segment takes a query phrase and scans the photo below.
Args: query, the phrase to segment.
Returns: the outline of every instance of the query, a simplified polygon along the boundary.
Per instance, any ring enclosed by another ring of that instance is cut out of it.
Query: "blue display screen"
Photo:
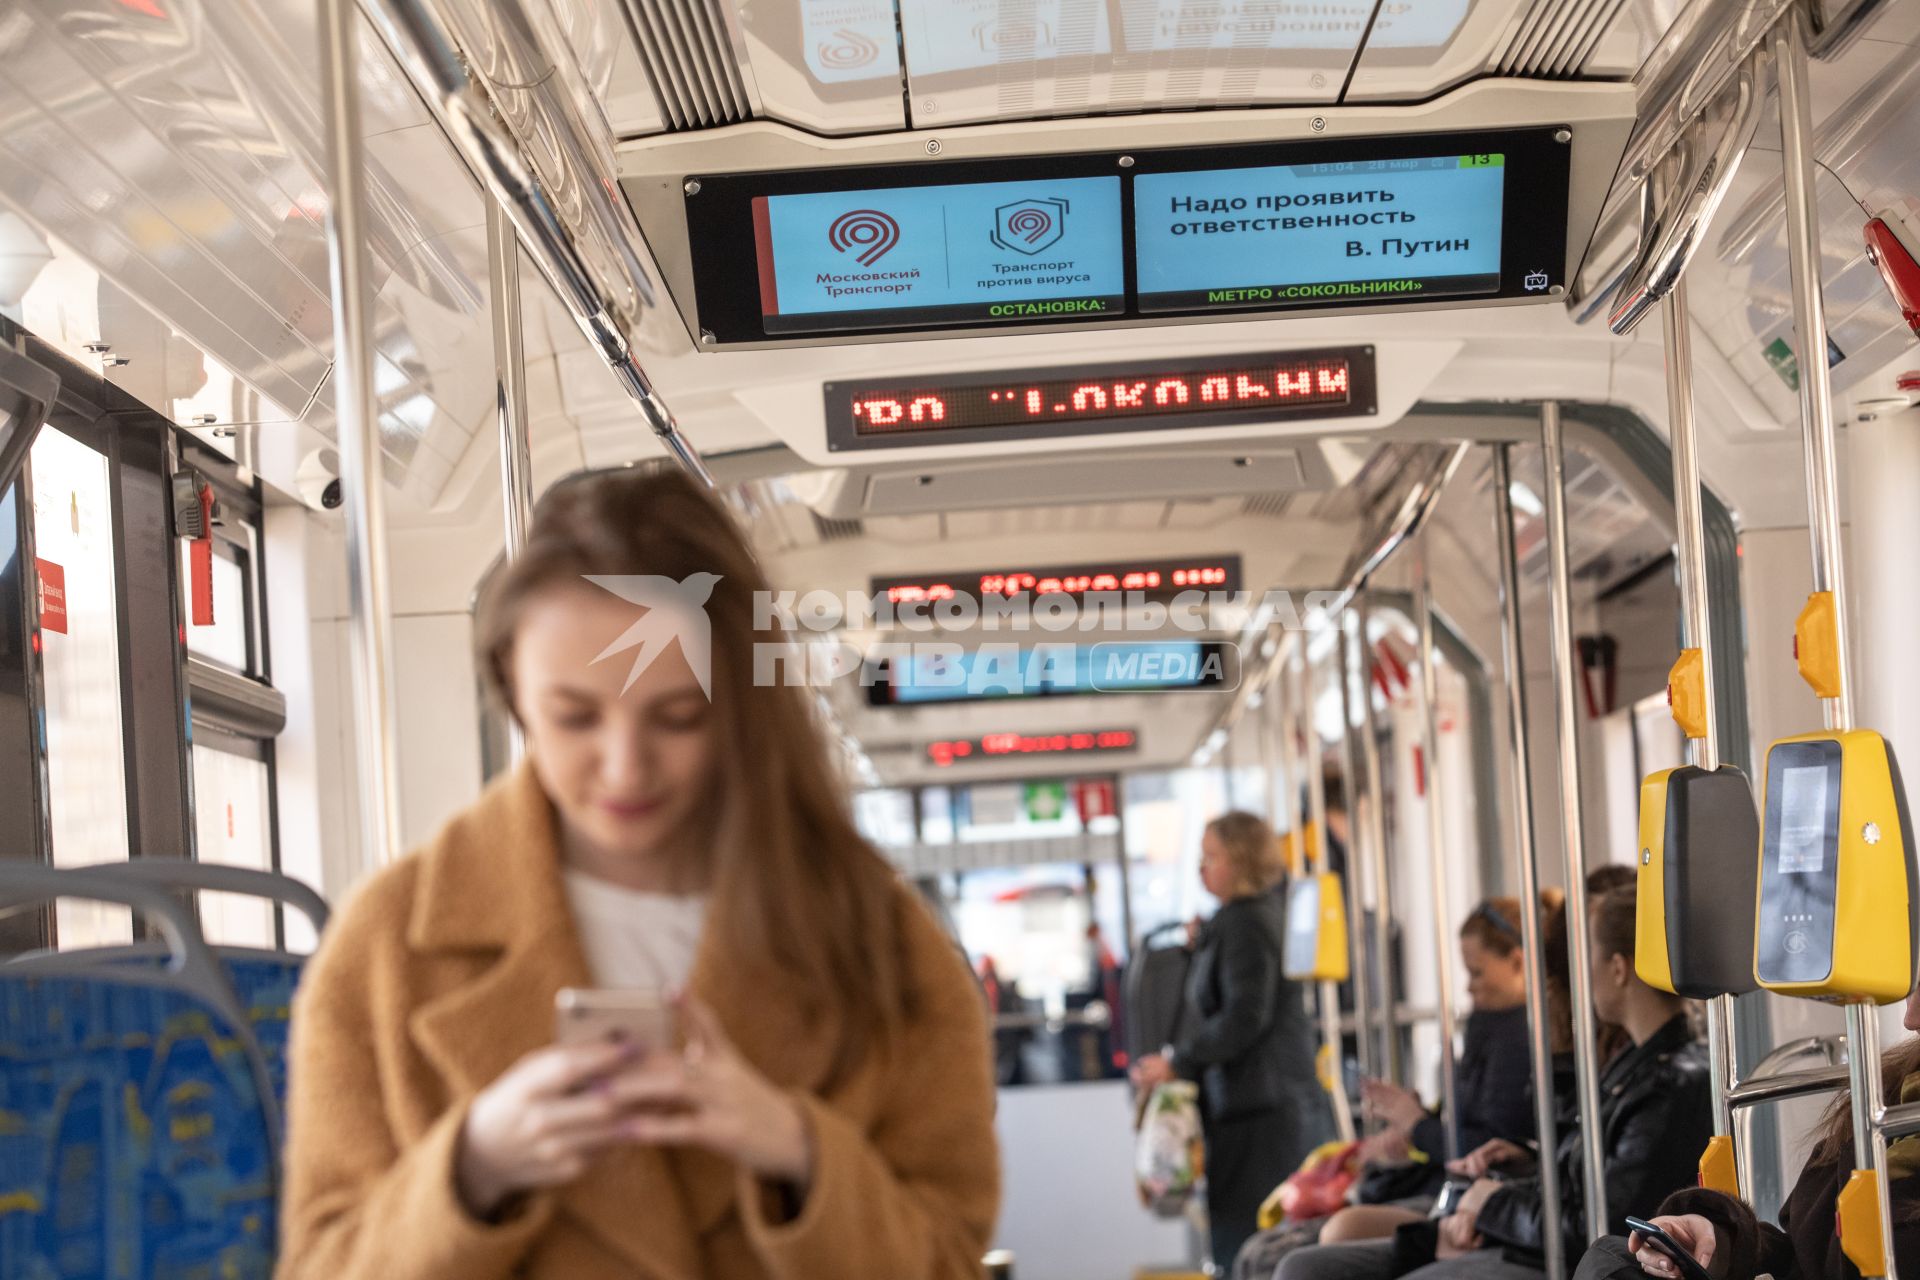
[[[911,187],[754,197],[753,210],[762,321],[768,333],[861,328],[881,319],[887,326],[1096,316],[1124,311],[1125,287],[1120,180],[1117,176]]]
[[[1143,312],[1259,308],[1317,303],[1348,303],[1497,292],[1501,284],[1505,156],[1497,153],[1140,174],[1133,179],[1138,308]],[[1550,285],[1544,270],[1522,286],[1544,292]]]
[[[1144,692],[1211,687],[1237,680],[1237,667],[1216,643],[1197,640],[1042,644],[1023,649],[1010,645],[990,645],[962,652],[916,653],[889,660],[875,702],[894,705],[1104,692]]]

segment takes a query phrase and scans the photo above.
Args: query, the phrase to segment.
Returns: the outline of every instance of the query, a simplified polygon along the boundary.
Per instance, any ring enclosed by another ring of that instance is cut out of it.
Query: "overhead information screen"
[[[1376,380],[1373,348],[1357,347],[1032,369],[883,377],[822,385],[828,442],[833,450],[862,450],[936,443],[966,443],[1182,427],[1275,423],[1294,418],[1324,419],[1372,415],[1376,410]]]
[[[1073,154],[689,177],[685,202],[699,324],[708,347],[800,337],[1191,316],[1546,297],[1564,289],[1571,131],[1540,128]]]
[[[1086,177],[1034,182],[1005,182],[754,197],[753,208],[762,325],[769,334],[909,325],[957,325],[1017,318],[1009,303],[1051,304],[1085,314],[1122,310],[1126,298],[1119,177]]]
[[[1213,640],[1155,641],[1045,644],[1022,650],[967,650],[956,656],[939,652],[890,658],[874,664],[867,674],[868,703],[880,707],[1109,693],[1153,693],[1237,687],[1240,669],[1238,651]]]
[[[1141,175],[1133,186],[1139,310],[1146,312],[1263,308],[1290,304],[1495,294],[1500,290],[1506,167],[1500,152]]]
[[[1239,555],[1228,554],[1176,560],[1131,560],[1046,568],[1018,565],[931,575],[870,577],[869,592],[896,607],[922,605],[930,615],[941,601],[966,600],[976,605],[991,596],[1013,600],[1063,594],[1078,598],[1093,593],[1141,593],[1143,599],[1165,601],[1187,591],[1236,593],[1242,588],[1242,567]]]

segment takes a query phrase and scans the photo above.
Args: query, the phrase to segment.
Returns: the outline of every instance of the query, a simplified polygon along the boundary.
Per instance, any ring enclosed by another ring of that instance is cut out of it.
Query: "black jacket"
[[[1730,1259],[1729,1280],[1748,1280],[1757,1274],[1770,1274],[1776,1280],[1858,1280],[1859,1272],[1843,1254],[1835,1228],[1837,1197],[1851,1175],[1850,1162],[1806,1167],[1781,1210],[1779,1227],[1759,1221],[1742,1202],[1718,1192],[1695,1187],[1673,1194],[1659,1209],[1661,1215],[1697,1214],[1713,1221],[1724,1252]],[[1920,1255],[1920,1176],[1894,1179],[1891,1195],[1895,1219],[1894,1250],[1897,1260],[1910,1266]]]
[[[1529,1034],[1525,1007],[1506,1010],[1472,1012],[1467,1021],[1462,1052],[1456,1068],[1455,1095],[1458,1118],[1458,1155],[1468,1154],[1496,1137],[1525,1145],[1535,1138]],[[1445,1122],[1435,1113],[1418,1122],[1412,1132],[1412,1145],[1437,1161],[1445,1158]]]
[[[1677,1015],[1643,1044],[1626,1049],[1606,1065],[1599,1084],[1604,1176],[1610,1231],[1624,1233],[1626,1215],[1651,1216],[1668,1194],[1697,1182],[1698,1161],[1711,1135],[1710,1081],[1705,1051],[1695,1040],[1684,1015]],[[1546,1223],[1537,1178],[1518,1179],[1493,1194],[1478,1216],[1478,1230],[1490,1242],[1530,1256],[1544,1254]],[[1562,1115],[1556,1154],[1562,1210],[1559,1226],[1569,1259],[1579,1259],[1585,1248],[1583,1150],[1576,1117]]]
[[[1210,1120],[1232,1119],[1286,1107],[1327,1106],[1315,1069],[1315,1035],[1304,1005],[1302,986],[1284,977],[1285,903],[1275,894],[1262,894],[1225,903],[1201,932],[1188,980],[1187,1004],[1175,1042],[1173,1066],[1177,1073],[1200,1084],[1203,1114]]]

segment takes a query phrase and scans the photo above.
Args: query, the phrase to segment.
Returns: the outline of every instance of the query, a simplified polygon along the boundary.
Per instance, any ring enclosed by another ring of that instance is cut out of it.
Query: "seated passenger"
[[[1475,908],[1458,933],[1471,1005],[1455,1075],[1458,1150],[1474,1151],[1497,1139],[1525,1145],[1535,1134],[1520,903],[1514,898],[1492,898]],[[1446,1126],[1440,1113],[1427,1110],[1415,1094],[1387,1081],[1368,1081],[1364,1087],[1367,1111],[1387,1126],[1365,1141],[1371,1170],[1361,1185],[1362,1203],[1332,1216],[1319,1235],[1324,1244],[1389,1236],[1397,1226],[1423,1218],[1445,1178]],[[1541,895],[1541,915],[1545,922],[1564,910],[1564,895],[1551,890]],[[1557,1043],[1568,1038],[1564,1003],[1552,1036]]]
[[[1760,1222],[1744,1203],[1726,1194],[1700,1188],[1684,1189],[1669,1196],[1652,1222],[1676,1239],[1717,1280],[1748,1280],[1765,1273],[1777,1280],[1852,1280],[1860,1274],[1844,1257],[1835,1231],[1837,1198],[1854,1168],[1850,1094],[1843,1091],[1822,1119],[1812,1154],[1780,1214],[1780,1227]],[[1888,1154],[1896,1258],[1907,1267],[1920,1260],[1920,1135],[1893,1142]],[[1636,1234],[1628,1240],[1610,1236],[1594,1245],[1578,1268],[1575,1280],[1618,1280],[1645,1275],[1677,1277],[1678,1268]],[[1902,1102],[1920,1102],[1920,1036],[1914,1036],[1888,1050],[1882,1058],[1882,1086],[1888,1098]],[[1920,1033],[1920,988],[1907,1002],[1904,1026]]]
[[[346,903],[313,960],[294,1012],[281,1280],[621,1280],[638,1275],[735,1280],[841,1277],[948,1280],[977,1275],[994,1225],[998,1191],[992,1060],[982,999],[962,957],[919,901],[855,829],[802,689],[756,677],[756,659],[787,647],[755,597],[765,586],[745,541],[718,502],[678,473],[632,470],[569,481],[544,496],[523,552],[487,581],[475,620],[479,665],[524,731],[528,758],[419,850],[377,873]],[[594,986],[674,992],[684,1046],[621,1040],[555,1045],[556,992]]]
[[[1645,1213],[1671,1192],[1693,1182],[1710,1132],[1710,1085],[1704,1053],[1694,1037],[1685,1000],[1647,986],[1634,972],[1635,896],[1631,887],[1608,892],[1591,907],[1594,1013],[1624,1028],[1631,1045],[1606,1065],[1599,1082],[1600,1116],[1580,1118],[1580,1123],[1599,1123],[1604,1139],[1604,1178],[1610,1219]],[[1523,1148],[1497,1139],[1448,1167],[1476,1179],[1455,1214],[1437,1223],[1424,1221],[1400,1228],[1392,1240],[1323,1245],[1292,1253],[1277,1271],[1278,1280],[1383,1280],[1410,1274],[1422,1280],[1535,1280],[1543,1272],[1546,1231],[1560,1231],[1569,1258],[1578,1257],[1585,1246],[1581,1133],[1575,1124],[1559,1131],[1557,1156],[1562,1214],[1557,1222],[1546,1220],[1537,1177],[1521,1169],[1528,1157]],[[1488,1176],[1504,1167],[1512,1177]]]

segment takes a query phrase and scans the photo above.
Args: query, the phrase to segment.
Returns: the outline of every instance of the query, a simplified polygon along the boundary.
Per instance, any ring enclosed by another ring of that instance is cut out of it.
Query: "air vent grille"
[[[1285,515],[1291,503],[1293,495],[1285,493],[1266,493],[1248,496],[1244,501],[1243,514],[1250,516],[1277,519]]]
[[[721,0],[626,0],[640,52],[669,128],[676,131],[731,124],[751,118],[752,110],[744,78],[733,48]]]
[[[832,542],[861,538],[865,532],[863,522],[858,519],[847,519],[824,517],[814,512],[814,522],[821,542]]]
[[[1572,77],[1579,74],[1623,9],[1626,0],[1534,0],[1498,64],[1498,74],[1534,78]]]

